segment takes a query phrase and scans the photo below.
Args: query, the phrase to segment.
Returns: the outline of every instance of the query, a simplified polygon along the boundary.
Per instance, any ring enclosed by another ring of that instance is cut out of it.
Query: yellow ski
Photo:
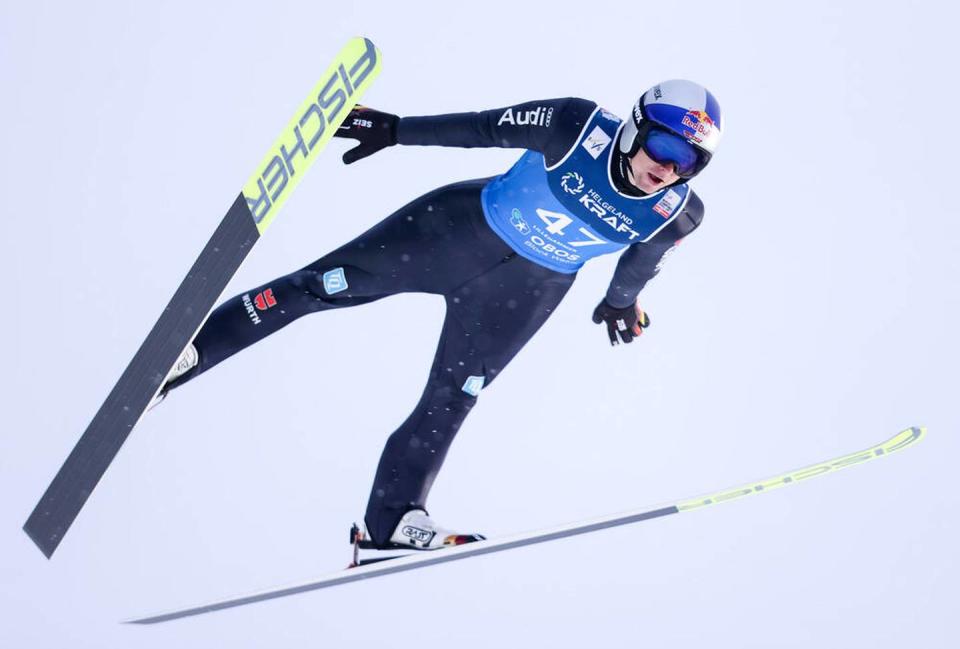
[[[702,497],[664,505],[651,509],[640,509],[497,539],[486,540],[439,550],[415,552],[404,556],[363,565],[306,582],[261,591],[195,606],[128,620],[127,623],[148,624],[164,622],[307,592],[468,558],[551,541],[698,509],[711,505],[736,499],[746,495],[761,493],[854,466],[885,456],[914,444],[925,436],[926,429],[912,426],[890,439],[860,452],[829,460],[771,478],[724,490]]]

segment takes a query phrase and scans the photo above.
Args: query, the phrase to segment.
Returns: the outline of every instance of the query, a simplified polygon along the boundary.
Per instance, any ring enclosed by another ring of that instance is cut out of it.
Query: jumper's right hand
[[[649,326],[650,320],[646,313],[636,304],[621,308],[610,305],[604,299],[595,309],[592,318],[595,324],[605,323],[611,345],[618,345],[621,338],[624,343],[631,343],[635,337],[639,337],[645,328]]]
[[[357,105],[350,113],[336,132],[334,137],[357,139],[361,144],[343,153],[342,159],[345,164],[350,164],[358,160],[371,155],[384,148],[397,144],[397,129],[399,121],[398,116]]]

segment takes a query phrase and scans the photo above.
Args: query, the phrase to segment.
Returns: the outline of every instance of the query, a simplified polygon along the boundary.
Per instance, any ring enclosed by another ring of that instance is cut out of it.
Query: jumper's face
[[[648,194],[656,192],[677,181],[681,178],[676,172],[676,166],[672,163],[662,163],[652,160],[641,147],[630,160],[629,169],[631,183],[638,188]]]

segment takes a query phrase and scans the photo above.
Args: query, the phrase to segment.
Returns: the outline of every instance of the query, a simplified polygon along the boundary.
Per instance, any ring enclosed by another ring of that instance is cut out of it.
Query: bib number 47
[[[566,236],[564,229],[572,223],[573,219],[568,215],[547,210],[537,207],[536,212],[538,216],[547,226],[546,231],[552,234],[564,237]],[[580,247],[594,245],[601,245],[607,242],[595,235],[582,226],[578,230],[581,234],[587,237],[587,239],[567,242],[571,247]]]

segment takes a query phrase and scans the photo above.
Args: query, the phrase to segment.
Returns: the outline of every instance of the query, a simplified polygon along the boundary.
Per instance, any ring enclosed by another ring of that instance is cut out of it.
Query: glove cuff
[[[391,115],[391,119],[389,119],[389,128],[390,144],[391,146],[400,144],[400,127],[404,118],[395,115]]]

